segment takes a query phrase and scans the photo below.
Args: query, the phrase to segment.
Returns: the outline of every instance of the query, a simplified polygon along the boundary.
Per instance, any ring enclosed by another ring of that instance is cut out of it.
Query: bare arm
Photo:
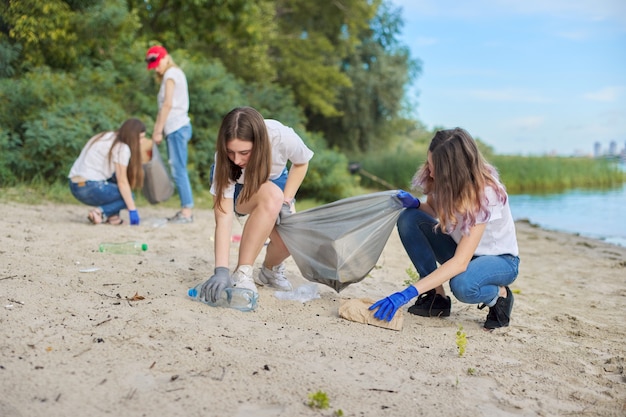
[[[420,295],[434,288],[438,287],[452,278],[465,271],[474,254],[481,239],[487,223],[482,223],[471,228],[469,234],[463,236],[457,246],[454,256],[434,271],[414,284]]]
[[[122,165],[118,163],[115,163],[115,168],[118,188],[123,199],[126,204],[128,210],[136,210],[135,202],[132,195],[132,191],[128,180],[127,173],[127,166]]]
[[[214,209],[214,214],[216,223],[214,239],[215,259],[215,267],[229,267],[230,244],[234,215],[233,198],[226,198],[222,200],[222,207],[224,211],[221,210],[216,207]]]
[[[308,163],[302,164],[292,164],[289,172],[284,191],[284,198],[285,202],[291,202],[294,198],[307,173],[309,164]]]
[[[152,138],[157,144],[160,144],[163,138],[164,126],[170,111],[171,111],[173,103],[173,98],[175,83],[173,79],[167,79],[165,85],[165,91],[164,102],[159,110],[153,131]]]
[[[419,209],[425,212],[434,218],[438,218],[434,208],[434,197],[431,195],[429,195],[424,202],[421,203]]]

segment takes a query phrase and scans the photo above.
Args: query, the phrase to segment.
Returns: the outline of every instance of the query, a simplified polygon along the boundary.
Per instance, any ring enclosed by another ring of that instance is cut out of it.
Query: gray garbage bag
[[[282,214],[277,229],[302,274],[307,280],[327,285],[339,292],[350,284],[361,281],[375,266],[403,208],[402,204],[395,196],[399,190],[393,190],[352,197],[293,214]]]
[[[162,158],[157,144],[153,142],[152,157],[150,161],[143,164],[144,176],[144,182],[142,190],[144,197],[148,200],[150,204],[157,204],[168,200],[173,194],[175,190],[173,182]]]

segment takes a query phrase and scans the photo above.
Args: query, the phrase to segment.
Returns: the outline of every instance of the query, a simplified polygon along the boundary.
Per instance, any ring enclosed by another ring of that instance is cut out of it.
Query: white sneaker
[[[260,271],[257,279],[255,280],[257,284],[262,285],[260,286],[268,285],[283,291],[291,291],[292,287],[291,283],[286,279],[285,274],[285,267],[282,263],[269,269],[263,266]]]
[[[253,271],[253,267],[249,265],[240,265],[231,277],[234,283],[234,287],[245,288],[254,291],[255,293],[259,293],[252,277]]]

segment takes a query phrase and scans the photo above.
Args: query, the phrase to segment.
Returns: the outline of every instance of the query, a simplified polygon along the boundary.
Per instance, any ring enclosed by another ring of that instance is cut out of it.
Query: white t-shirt
[[[274,179],[278,178],[284,170],[289,160],[294,164],[303,164],[309,162],[314,154],[304,143],[298,134],[291,128],[284,125],[278,121],[266,118],[265,122],[268,132],[269,138],[272,148],[272,165],[269,178]],[[231,181],[229,185],[224,192],[224,198],[234,198],[235,182]],[[245,178],[245,168],[236,183],[244,184]],[[212,182],[210,190],[211,194],[216,195],[215,184]],[[217,153],[214,158],[217,162]]]
[[[488,205],[489,217],[486,221],[486,226],[484,232],[475,252],[476,256],[487,255],[496,255],[509,254],[519,256],[519,251],[516,236],[515,224],[511,212],[508,200],[503,204],[499,201],[495,192],[492,187],[487,187],[484,191],[489,202]],[[459,224],[450,235],[458,245],[462,235],[461,227]],[[477,221],[477,223],[485,223],[485,221]]]
[[[91,181],[103,181],[112,177],[115,172],[115,163],[125,166],[128,166],[131,156],[131,152],[130,148],[127,144],[119,142],[115,145],[112,155],[111,161],[109,163],[109,152],[116,136],[115,132],[106,132],[101,138],[94,142],[92,137],[83,148],[79,156],[72,166],[68,177],[81,176]]]
[[[167,80],[172,79],[175,84],[172,100],[172,107],[165,122],[164,131],[166,136],[189,124],[191,119],[188,116],[189,104],[189,100],[187,80],[183,71],[179,68],[175,67],[171,67],[164,73],[157,98],[159,111],[161,108],[165,98],[165,86]]]

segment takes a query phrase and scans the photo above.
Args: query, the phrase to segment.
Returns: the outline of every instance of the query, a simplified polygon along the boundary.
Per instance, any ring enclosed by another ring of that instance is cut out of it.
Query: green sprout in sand
[[[309,400],[308,406],[312,408],[325,409],[329,408],[329,400],[328,396],[325,392],[321,391],[317,391],[316,393],[312,393],[308,394]]]
[[[462,357],[465,352],[467,343],[466,333],[463,330],[463,326],[459,324],[456,334],[456,344],[458,348],[459,356]]]

